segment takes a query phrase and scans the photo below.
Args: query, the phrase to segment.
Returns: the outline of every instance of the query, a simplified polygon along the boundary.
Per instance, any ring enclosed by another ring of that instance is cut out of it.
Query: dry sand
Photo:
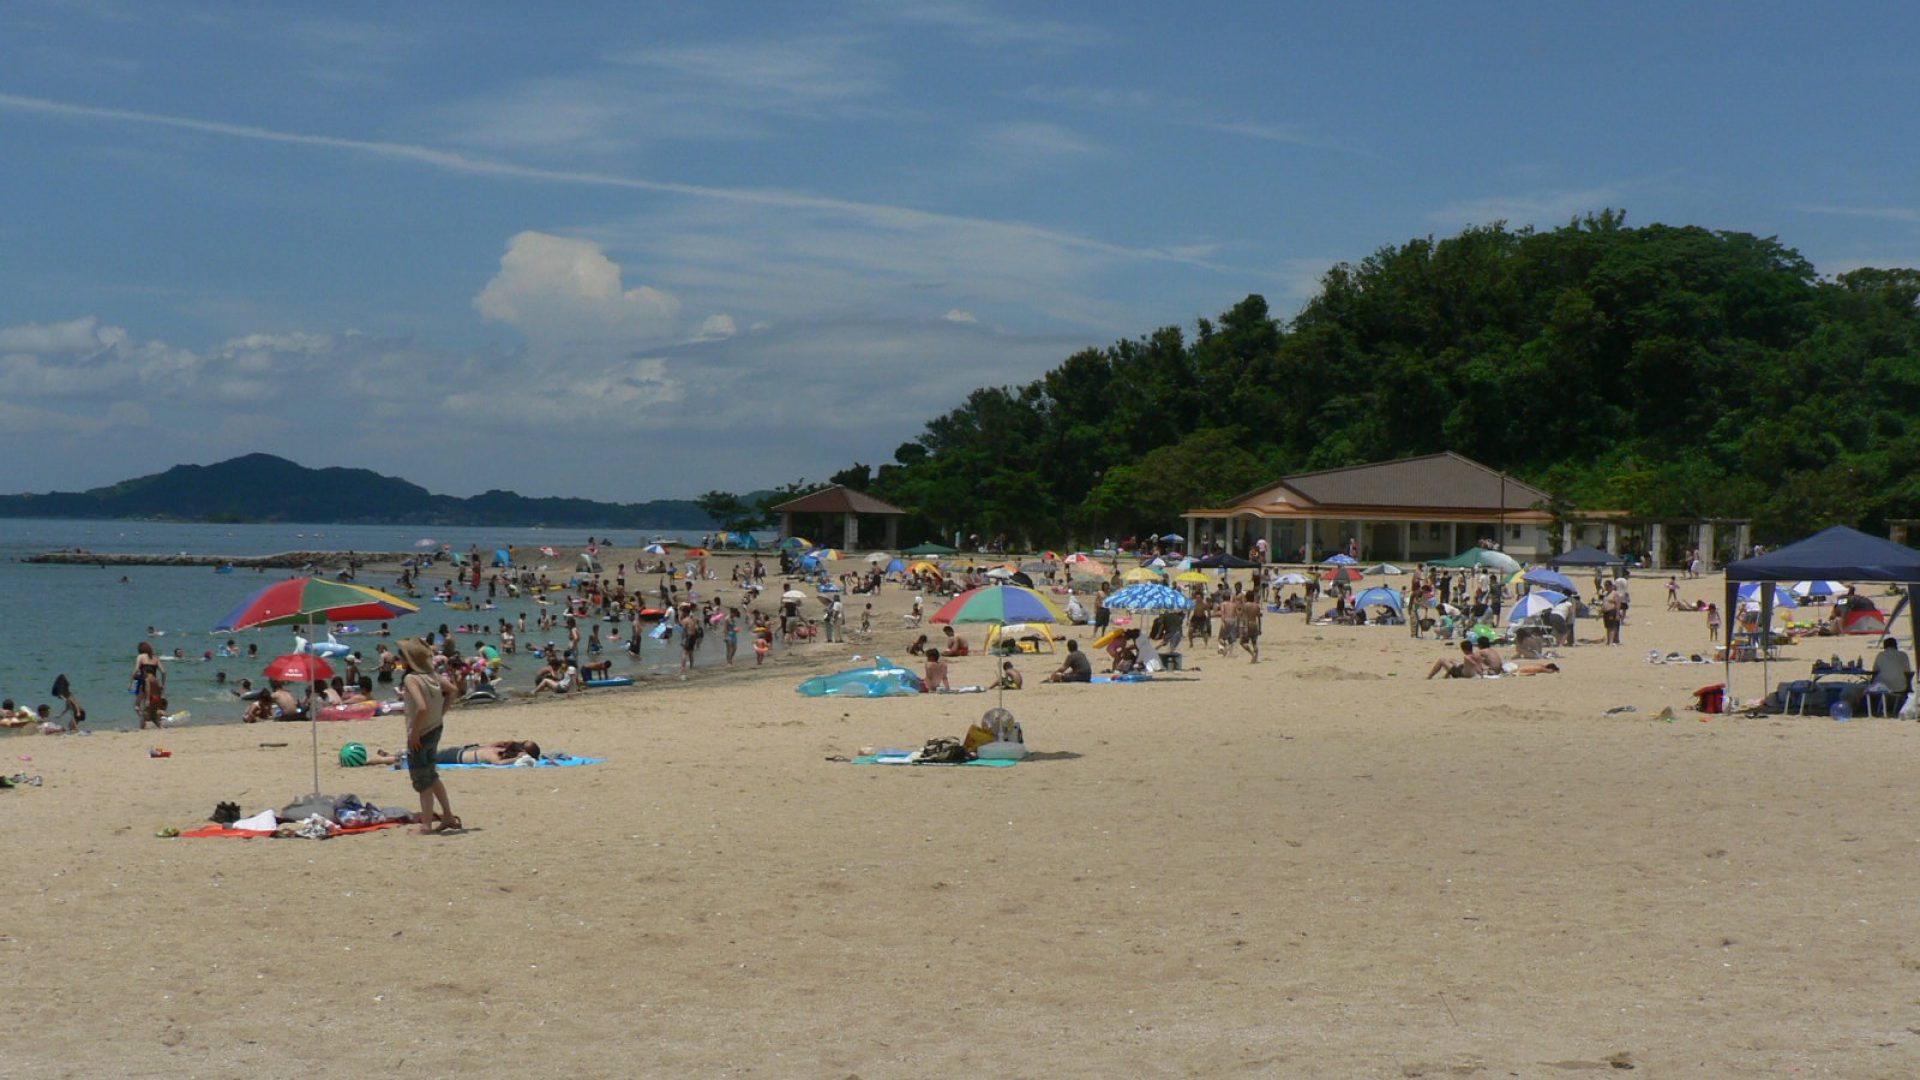
[[[1035,686],[1008,697],[1039,755],[1013,769],[901,769],[830,763],[827,756],[961,732],[991,696],[845,701],[795,696],[799,667],[520,708],[460,709],[449,718],[449,742],[521,736],[611,763],[568,770],[445,773],[466,834],[420,839],[396,830],[326,841],[156,839],[232,798],[250,811],[284,802],[310,785],[305,728],[225,726],[5,741],[6,767],[44,775],[45,787],[0,793],[10,851],[0,949],[13,1009],[0,1067],[6,1077],[603,1076],[1515,1076],[1908,1077],[1920,1074],[1920,918],[1911,755],[1920,729],[1898,721],[1653,717],[1720,670],[1649,666],[1646,650],[1704,646],[1702,616],[1669,614],[1647,581],[1622,648],[1575,648],[1559,676],[1464,682],[1418,678],[1445,647],[1390,628],[1317,628],[1269,615],[1263,663],[1189,652],[1200,671],[1147,686]],[[406,805],[405,774],[326,765],[322,786]],[[350,738],[397,744],[399,720],[324,727],[323,750]],[[903,651],[899,591],[887,592],[880,644]],[[799,649],[826,669],[870,645]],[[992,659],[958,660],[955,682],[987,682]]]

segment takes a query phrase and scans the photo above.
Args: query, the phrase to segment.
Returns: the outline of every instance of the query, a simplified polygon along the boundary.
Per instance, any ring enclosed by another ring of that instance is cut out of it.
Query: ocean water
[[[520,528],[423,528],[418,526],[242,525],[0,518],[0,694],[26,706],[52,702],[49,691],[55,676],[66,673],[94,731],[138,727],[128,683],[138,642],[149,640],[165,659],[179,648],[189,660],[167,660],[170,708],[191,710],[194,723],[236,721],[240,708],[215,678],[222,671],[233,684],[245,676],[259,685],[265,662],[291,649],[292,633],[284,628],[216,636],[210,630],[243,599],[272,582],[297,575],[295,571],[238,569],[223,575],[208,567],[96,567],[21,563],[22,555],[77,547],[104,554],[263,555],[295,550],[409,551],[428,537],[464,553],[471,544],[486,553],[511,544],[522,555],[545,544],[562,551],[563,558],[547,559],[554,581],[563,581],[587,536],[610,537],[621,546],[637,545],[656,535],[681,543],[698,543],[700,533]],[[448,611],[422,596],[420,613],[392,621],[395,635],[422,633],[469,619],[488,623],[527,612],[531,640],[538,607],[529,600],[508,601],[501,595],[497,612]],[[630,662],[624,649],[607,648],[616,674],[644,674],[678,667],[675,652],[650,640],[639,663]],[[231,636],[242,645],[258,642],[261,659],[254,664],[242,658],[199,659]],[[523,652],[504,679],[508,687],[530,687],[537,662]],[[359,583],[382,589],[393,586],[389,575],[363,572]],[[371,655],[377,637],[341,638]],[[464,644],[475,636],[455,634]],[[161,634],[147,638],[150,625]]]

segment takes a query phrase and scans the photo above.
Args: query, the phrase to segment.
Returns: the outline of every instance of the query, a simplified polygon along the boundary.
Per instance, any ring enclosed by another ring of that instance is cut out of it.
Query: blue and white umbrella
[[[1106,607],[1116,610],[1147,611],[1182,611],[1192,609],[1193,600],[1170,586],[1154,583],[1140,583],[1125,587],[1108,596],[1104,602]]]
[[[1531,584],[1547,586],[1557,591],[1569,594],[1577,593],[1578,587],[1569,577],[1556,571],[1545,568],[1534,568],[1526,572],[1523,579]]]
[[[1338,566],[1355,565],[1357,560],[1343,553],[1339,553],[1327,558],[1324,562],[1325,565],[1333,565]]]
[[[1773,589],[1772,606],[1779,608],[1790,608],[1799,606],[1791,593],[1770,583],[1750,582],[1740,587],[1737,593],[1738,600],[1744,603],[1749,602],[1757,604],[1762,600],[1761,588],[1765,585]]]
[[[1790,588],[1791,592],[1802,597],[1822,597],[1838,595],[1846,592],[1846,586],[1839,582],[1823,580],[1809,580],[1795,583]]]
[[[1512,623],[1542,616],[1553,611],[1558,604],[1564,602],[1567,597],[1548,591],[1535,591],[1523,597],[1511,609],[1507,622]]]

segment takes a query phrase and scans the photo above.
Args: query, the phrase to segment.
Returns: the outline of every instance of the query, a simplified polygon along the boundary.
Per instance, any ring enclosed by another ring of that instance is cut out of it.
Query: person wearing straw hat
[[[410,783],[420,799],[419,834],[460,830],[464,825],[451,809],[448,794],[436,768],[446,704],[453,691],[435,668],[431,650],[425,642],[416,637],[399,642],[400,658],[405,671],[402,681],[402,694],[407,725],[408,767]],[[437,815],[433,808],[436,802],[440,808]]]

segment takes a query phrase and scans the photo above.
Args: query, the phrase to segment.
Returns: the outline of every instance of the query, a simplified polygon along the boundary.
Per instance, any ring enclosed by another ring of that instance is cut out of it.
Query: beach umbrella
[[[1295,572],[1288,572],[1275,579],[1275,584],[1284,585],[1302,585],[1309,583],[1309,578],[1302,574]]]
[[[777,547],[784,550],[812,549],[814,545],[804,537],[792,536],[780,540]]]
[[[1156,557],[1143,564],[1156,569],[1162,569],[1166,568],[1168,564],[1164,558]]]
[[[1017,569],[1030,574],[1043,573],[1058,569],[1058,564],[1040,560],[1036,560],[1020,564]]]
[[[1398,576],[1408,573],[1405,569],[1390,563],[1382,563],[1366,571],[1370,574],[1386,576]]]
[[[313,638],[312,626],[332,621],[382,621],[418,611],[418,606],[369,587],[319,578],[305,577],[275,583],[259,590],[234,609],[213,630],[218,633],[270,626],[308,625],[308,638]],[[308,708],[313,770],[313,794],[320,794],[316,712],[311,699],[309,679]]]
[[[788,590],[782,594],[782,600],[791,601],[797,601],[806,599],[806,594],[798,590]]]
[[[1356,559],[1343,553],[1338,553],[1324,560],[1324,564],[1332,566],[1351,566],[1357,563]]]
[[[1008,580],[1012,583],[1017,584],[1033,590],[1036,586],[1034,580],[1026,572],[1020,571],[1012,572]]]
[[[1179,611],[1190,610],[1194,605],[1193,600],[1171,586],[1150,582],[1127,586],[1109,595],[1103,602],[1108,609],[1134,611]]]
[[[907,572],[913,574],[929,574],[935,576],[943,576],[942,571],[938,566],[922,559],[913,563],[906,568]]]
[[[1013,585],[993,585],[966,591],[952,599],[931,617],[930,621],[936,623],[971,622],[988,622],[995,623],[1030,622],[1067,623],[1067,616],[1048,599],[1032,589]]]
[[[1514,623],[1541,616],[1553,611],[1557,604],[1564,602],[1565,598],[1549,592],[1534,592],[1520,599],[1510,610],[1507,622]]]
[[[1184,541],[1184,537],[1179,534],[1173,533],[1168,533],[1159,538],[1164,542],[1175,543]]]
[[[1004,580],[1012,577],[1015,572],[1004,567],[996,567],[987,571],[985,576],[999,580]]]
[[[870,565],[879,566],[888,562],[893,558],[889,553],[883,552],[872,552],[865,559]]]
[[[669,554],[669,549],[664,545],[657,543],[647,544],[642,550],[646,553],[663,556]],[[543,548],[543,553],[552,554],[551,549]]]
[[[689,549],[685,554],[689,557],[708,557],[711,553],[705,548],[699,547],[695,547]]]
[[[294,653],[280,656],[268,664],[263,673],[267,678],[284,682],[309,684],[315,681],[333,678],[334,671],[324,658],[307,653]]]
[[[827,548],[821,548],[810,552],[811,557],[824,561],[836,561],[844,558],[843,552],[839,549]]]
[[[555,557],[558,553],[556,549],[551,546],[541,546],[539,549],[540,553],[549,557]]]
[[[1076,552],[1068,556],[1063,560],[1065,564],[1072,566],[1090,564],[1096,564],[1100,561],[1087,552]]]
[[[1578,587],[1572,579],[1554,570],[1542,568],[1534,568],[1525,573],[1524,580],[1532,584],[1547,586],[1561,593],[1574,594],[1578,592]]]
[[[1058,563],[1062,561],[1062,558],[1056,551],[1048,550],[1041,553],[1040,558],[1043,562]]]
[[[1359,570],[1351,566],[1340,566],[1328,570],[1319,576],[1322,580],[1330,582],[1356,582],[1362,580],[1364,576]]]
[[[1737,592],[1737,599],[1742,602],[1757,603],[1762,599],[1761,590],[1764,583],[1758,582],[1750,582],[1741,586]],[[1791,593],[1772,584],[1772,603],[1774,607],[1787,608],[1799,606]]]
[[[1214,579],[1204,572],[1196,570],[1188,570],[1174,576],[1172,580],[1177,582],[1206,584],[1211,583]]]
[[[1806,597],[1834,596],[1845,592],[1845,585],[1839,582],[1822,580],[1809,580],[1795,583],[1790,587],[1790,591],[1799,596]]]
[[[1122,575],[1122,579],[1129,583],[1158,582],[1162,579],[1163,573],[1151,567],[1141,566],[1128,571]]]
[[[275,583],[259,590],[236,607],[213,629],[217,634],[266,626],[284,626],[345,621],[375,621],[389,619],[418,611],[418,606],[378,590],[350,583],[311,577],[303,577]]]
[[[422,538],[414,543],[414,548],[431,548],[436,546],[438,542],[431,538]]]

